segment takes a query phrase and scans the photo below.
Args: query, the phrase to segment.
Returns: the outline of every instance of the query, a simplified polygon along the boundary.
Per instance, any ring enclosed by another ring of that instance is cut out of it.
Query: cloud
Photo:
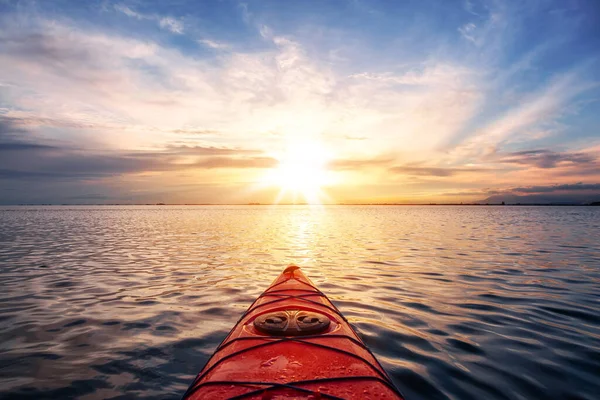
[[[0,152],[7,151],[31,150],[41,150],[54,149],[55,147],[47,145],[39,144],[35,143],[15,142],[10,142],[6,143],[0,142]]]
[[[56,147],[52,145],[40,143],[32,140],[27,134],[27,130],[15,123],[15,121],[8,118],[4,118],[0,116],[0,153],[4,152],[27,151],[45,150],[46,151],[56,149]]]
[[[84,30],[74,27],[40,21],[40,29],[28,29],[15,25],[4,33],[16,43],[4,51],[2,64],[8,66],[3,73],[5,80],[13,83],[24,94],[15,98],[22,99],[26,92],[37,93],[38,97],[28,99],[30,109],[35,109],[38,117],[47,119],[44,123],[71,125],[81,124],[105,131],[106,141],[118,141],[124,136],[118,131],[127,130],[129,146],[150,138],[141,131],[191,133],[187,127],[201,126],[197,133],[227,132],[228,140],[244,145],[250,135],[277,133],[281,136],[278,146],[290,136],[304,135],[319,140],[332,131],[344,133],[328,144],[350,153],[356,152],[352,144],[334,143],[345,137],[361,138],[371,131],[368,157],[384,150],[389,151],[391,140],[405,151],[429,149],[459,129],[472,114],[480,95],[475,86],[476,74],[461,66],[435,62],[399,73],[383,73],[385,79],[358,78],[337,74],[326,64],[310,58],[301,44],[289,38],[272,34],[264,39],[272,42],[274,48],[258,52],[232,52],[213,63],[161,46],[157,43]],[[396,89],[399,82],[418,87],[405,90]],[[364,77],[375,76],[365,71]]]
[[[222,157],[210,157],[212,158],[203,159],[195,163],[194,162],[194,167],[207,168],[209,169],[214,168],[255,168],[260,169],[273,168],[277,166],[279,162],[275,159],[270,157],[250,157],[244,158]]]
[[[366,168],[378,167],[387,165],[393,162],[393,158],[381,156],[377,157],[368,159],[355,159],[351,158],[347,159],[336,159],[328,163],[328,167],[333,170],[357,170],[355,171],[363,170]]]
[[[476,71],[453,63],[437,61],[396,72],[391,71],[379,73],[363,72],[349,75],[346,85],[336,100],[352,104],[356,114],[354,125],[345,126],[349,134],[360,136],[366,132],[375,132],[370,141],[372,145],[380,145],[379,151],[389,150],[391,146],[399,150],[416,153],[436,149],[450,138],[457,134],[475,113],[482,99],[483,92],[479,86],[480,77]]]
[[[517,105],[483,128],[479,129],[464,142],[453,150],[457,158],[461,158],[485,155],[485,151],[491,148],[513,142],[528,141],[526,134],[531,127],[546,125],[559,119],[565,111],[564,105],[570,100],[593,87],[594,84],[580,82],[577,78],[579,72],[578,68],[552,80],[546,87],[536,93],[525,96]]]
[[[0,180],[31,180],[48,179],[59,180],[68,177],[73,177],[73,174],[52,173],[37,171],[24,171],[18,170],[4,169],[0,168]],[[77,177],[81,177],[81,175],[77,175]]]
[[[126,16],[140,20],[151,20],[156,21],[161,28],[165,29],[177,34],[184,34],[184,26],[183,22],[170,16],[160,16],[156,14],[146,14],[138,12],[125,5],[121,4],[115,4],[114,9],[126,15]]]
[[[436,167],[414,166],[396,166],[388,169],[390,172],[399,174],[417,176],[449,177],[464,173],[481,172],[489,172],[489,170],[478,168],[470,168],[448,167]]]
[[[86,119],[72,118],[56,118],[40,116],[25,112],[10,112],[0,117],[0,124],[3,121],[21,129],[24,128],[34,128],[47,127],[56,128],[79,129],[99,129],[116,128],[116,126],[108,124],[103,124],[87,118]],[[119,127],[125,129],[124,125]]]
[[[477,27],[474,23],[468,23],[458,28],[458,30],[463,37],[468,40],[474,43],[475,44],[477,44],[477,41],[474,35],[474,33]]]
[[[212,49],[226,49],[230,46],[228,44],[209,39],[201,39],[197,42],[204,46],[208,47]]]
[[[57,149],[52,147],[47,148],[41,147],[32,148],[6,149],[11,151],[10,155],[5,155],[0,163],[0,178],[9,179],[55,178],[76,180],[101,178],[109,176],[147,173],[152,172],[166,172],[189,171],[207,169],[262,169],[275,167],[279,161],[269,157],[225,156],[199,156],[192,161],[169,153],[110,154]]]
[[[11,119],[5,118],[0,118],[0,141],[11,141],[20,135],[21,135],[27,131],[15,125]]]
[[[462,87],[466,80],[471,79],[475,75],[474,71],[462,66],[447,64],[435,64],[433,65],[425,65],[419,68],[411,69],[401,74],[396,74],[391,72],[375,73],[364,72],[350,75],[350,78],[367,80],[390,84],[407,85],[442,86],[446,86]]]
[[[14,123],[20,120],[0,119],[0,179],[8,180],[29,179],[50,179],[71,180],[96,179],[108,176],[154,172],[185,171],[207,169],[254,169],[271,168],[277,165],[277,160],[267,156],[260,150],[209,146],[171,145],[152,151],[103,151],[87,149],[71,145],[46,144],[41,138],[34,142],[20,139],[27,131]]]
[[[257,154],[262,153],[262,151],[253,149],[247,149],[227,148],[210,146],[206,147],[207,146],[174,145],[170,145],[166,147],[168,152],[178,154],[185,154],[204,155],[202,156],[211,155],[221,155],[244,154]]]
[[[115,4],[114,6],[115,10],[116,10],[130,17],[138,19],[145,19],[148,18],[144,15],[140,13],[134,11],[130,8],[129,7],[122,4]]]
[[[520,151],[509,153],[500,153],[490,157],[494,162],[501,163],[515,164],[529,166],[534,166],[540,168],[555,168],[566,164],[571,165],[587,165],[595,162],[597,158],[590,154],[581,152],[566,152],[560,153],[544,149],[534,150]]]
[[[194,135],[218,135],[223,133],[217,130],[203,129],[198,129],[184,128],[182,129],[173,129],[172,132],[177,134]]]
[[[182,22],[171,17],[163,17],[159,19],[159,25],[161,28],[166,29],[174,33],[179,34],[183,34],[184,32],[184,25]]]

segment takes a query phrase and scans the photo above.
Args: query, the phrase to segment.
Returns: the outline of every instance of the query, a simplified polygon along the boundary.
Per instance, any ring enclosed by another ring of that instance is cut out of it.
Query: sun
[[[278,157],[279,165],[269,173],[267,180],[271,183],[280,187],[280,191],[276,203],[280,202],[283,198],[290,195],[295,200],[302,200],[308,203],[315,204],[321,203],[323,196],[322,187],[328,183],[328,175],[327,164],[328,160],[327,153],[322,146],[314,142],[296,142],[291,145]]]

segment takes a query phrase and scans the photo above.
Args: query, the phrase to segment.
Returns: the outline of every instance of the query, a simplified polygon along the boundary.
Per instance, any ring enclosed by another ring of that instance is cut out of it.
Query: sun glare
[[[284,197],[289,196],[295,201],[304,201],[313,204],[321,203],[324,196],[321,189],[323,185],[327,184],[328,172],[326,168],[328,159],[326,152],[322,147],[315,143],[293,143],[279,158],[279,164],[277,168],[271,171],[267,179],[270,183],[280,186],[280,192],[276,202],[280,202]]]

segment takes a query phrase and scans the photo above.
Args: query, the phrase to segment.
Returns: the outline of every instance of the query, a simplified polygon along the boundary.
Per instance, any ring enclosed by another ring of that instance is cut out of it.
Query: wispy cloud
[[[477,129],[458,146],[450,150],[457,159],[486,156],[496,151],[498,147],[513,143],[525,143],[529,141],[539,139],[540,135],[531,132],[543,132],[546,127],[554,123],[564,116],[567,110],[566,105],[579,95],[598,86],[597,83],[581,81],[578,77],[580,73],[580,67],[551,80],[547,85],[537,92],[525,95],[510,109],[484,127]]]
[[[381,156],[368,159],[359,159],[355,158],[349,159],[336,159],[330,162],[329,165],[330,168],[336,170],[346,170],[363,171],[368,168],[375,168],[384,166],[388,165],[394,161],[394,159],[388,156]]]
[[[184,25],[182,21],[171,16],[162,16],[155,14],[146,14],[138,12],[127,6],[123,4],[115,4],[114,7],[115,10],[124,14],[129,17],[134,18],[140,20],[149,20],[157,22],[160,27],[167,30],[171,31],[173,33],[180,34],[184,34]]]
[[[458,30],[464,38],[476,44],[477,44],[477,41],[475,37],[475,32],[477,27],[474,23],[470,22],[458,28]]]
[[[497,154],[491,157],[492,162],[534,166],[540,168],[554,168],[566,165],[588,165],[595,162],[597,158],[590,154],[579,152],[567,152],[561,153],[543,149],[538,150],[529,150],[503,154]]]
[[[158,20],[159,22],[159,26],[162,28],[167,29],[172,32],[178,34],[183,34],[184,32],[184,25],[181,21],[177,20],[172,17],[162,17]]]
[[[230,46],[228,44],[209,39],[201,39],[197,41],[202,45],[212,49],[226,49]]]
[[[447,177],[454,176],[458,174],[471,173],[490,172],[489,169],[460,167],[436,167],[414,166],[396,166],[389,169],[390,172],[406,175],[419,176]]]
[[[122,4],[115,4],[114,6],[115,10],[116,10],[130,17],[138,19],[145,19],[149,18],[147,16],[137,12],[133,10],[127,6]]]

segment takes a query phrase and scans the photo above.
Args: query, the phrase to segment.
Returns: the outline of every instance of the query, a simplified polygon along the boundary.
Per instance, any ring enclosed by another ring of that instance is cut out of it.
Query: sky
[[[307,202],[326,203],[535,202],[600,202],[600,2],[593,0],[521,1],[435,0],[221,1],[63,0],[29,1],[0,0],[0,204],[216,203],[227,204]]]

